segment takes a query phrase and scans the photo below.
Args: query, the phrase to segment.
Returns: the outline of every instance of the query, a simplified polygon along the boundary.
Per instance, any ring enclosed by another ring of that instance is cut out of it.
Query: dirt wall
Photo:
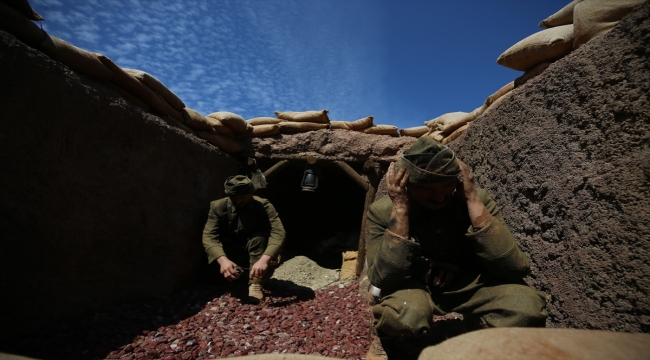
[[[167,293],[199,276],[206,261],[200,239],[210,201],[223,196],[222,184],[226,177],[237,172],[239,164],[229,156],[201,140],[169,126],[157,117],[143,112],[127,103],[119,96],[72,72],[66,66],[23,44],[7,33],[0,31],[0,187],[0,237],[3,246],[0,252],[1,323],[0,332],[20,332],[90,309],[100,304],[124,298],[137,298]]]
[[[473,167],[479,184],[493,194],[520,245],[531,257],[533,268],[530,284],[551,294],[548,326],[650,332],[650,210],[648,206],[650,197],[650,3],[646,3],[622,21],[610,34],[591,41],[552,65],[541,75],[517,89],[495,109],[478,119],[460,139],[452,144],[461,158]]]

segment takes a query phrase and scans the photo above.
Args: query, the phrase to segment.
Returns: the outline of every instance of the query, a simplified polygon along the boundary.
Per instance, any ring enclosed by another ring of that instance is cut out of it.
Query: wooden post
[[[361,187],[366,191],[369,189],[369,184],[367,180],[366,180],[357,173],[351,166],[346,163],[342,161],[334,161],[335,166],[336,165],[341,169]]]
[[[376,169],[376,163],[369,159],[364,165],[364,170],[368,176],[368,185],[362,218],[361,232],[360,234],[358,252],[355,272],[358,277],[363,270],[365,264],[366,252],[366,243],[365,239],[367,223],[367,212],[370,205],[374,200],[376,194],[379,181]]]

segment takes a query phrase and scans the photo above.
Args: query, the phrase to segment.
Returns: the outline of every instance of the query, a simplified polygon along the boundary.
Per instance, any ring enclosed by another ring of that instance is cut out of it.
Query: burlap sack
[[[487,107],[483,105],[477,108],[473,111],[465,116],[458,119],[454,122],[446,125],[440,128],[443,132],[451,134],[457,129],[463,126],[468,123],[474,121],[478,117],[483,114]]]
[[[223,111],[215,112],[207,115],[206,117],[218,120],[224,125],[228,127],[233,133],[238,134],[242,134],[247,132],[249,126],[244,118],[237,114],[231,112]]]
[[[126,90],[122,88],[116,84],[110,81],[98,79],[95,79],[96,82],[113,91],[129,102],[147,112],[152,113],[151,107],[142,101],[137,97]]]
[[[398,137],[399,135],[398,129],[396,126],[388,125],[375,125],[377,126],[370,127],[362,131],[367,134],[388,135]]]
[[[542,62],[559,59],[571,52],[573,50],[574,34],[573,25],[563,25],[538,32],[520,41],[501,54],[497,60],[497,64],[516,70],[525,71]]]
[[[40,21],[45,19],[32,8],[27,0],[0,0],[0,2],[5,4],[13,9],[19,13],[23,16],[30,20]]]
[[[573,14],[575,5],[585,0],[573,0],[568,4],[554,14],[543,20],[539,24],[539,26],[545,28],[549,28],[564,25],[573,24]]]
[[[180,111],[183,117],[183,123],[194,130],[201,131],[214,134],[216,132],[212,125],[203,115],[192,109],[187,107]]]
[[[134,69],[129,69],[125,68],[124,71],[130,74],[136,78],[155,92],[161,95],[164,100],[175,109],[180,110],[186,107],[181,99],[161,82],[153,76],[143,71]]]
[[[32,46],[35,46],[44,41],[47,35],[43,30],[15,9],[7,5],[0,2],[0,28],[1,28],[10,33],[23,42]]]
[[[72,45],[58,38],[46,34],[45,39],[37,47],[46,54],[68,66],[73,70],[86,75],[99,79],[112,81],[116,75],[98,59],[97,54],[92,53]]]
[[[285,133],[287,134],[305,132],[318,130],[323,129],[328,129],[331,125],[327,124],[308,122],[297,122],[285,121],[278,124],[281,133]]]
[[[211,144],[228,153],[233,153],[238,152],[242,150],[241,146],[234,140],[218,134],[213,134],[202,131],[198,131],[198,135],[202,138],[207,141]]]
[[[115,74],[113,81],[121,87],[127,90],[149,105],[153,110],[155,112],[159,114],[166,114],[165,106],[157,95],[152,90],[137,79],[123,70],[109,58],[101,54],[97,54],[97,58],[112,72]]]
[[[399,132],[401,136],[404,136],[419,137],[426,134],[431,129],[427,126],[418,126],[420,127],[415,127],[400,129]]]
[[[457,138],[463,133],[464,133],[471,123],[468,123],[452,132],[449,136],[445,137],[442,143],[444,146]]]
[[[179,128],[188,133],[196,136],[197,134],[195,131],[190,128],[186,126],[181,122],[178,121],[169,115],[161,116],[167,123],[171,125]]]
[[[505,99],[512,95],[512,92],[508,92],[494,101],[490,106],[485,109],[482,115],[484,115],[486,114],[493,109],[496,108],[497,105]]]
[[[341,268],[340,277],[342,280],[356,277],[356,267],[358,252],[356,251],[347,251],[342,254],[343,261]]]
[[[440,130],[435,130],[431,128],[430,128],[429,132],[423,136],[429,137],[441,143],[448,134],[445,133]]]
[[[166,113],[179,122],[183,124],[184,120],[182,113],[174,108],[164,99],[160,93],[157,93],[157,95],[161,100],[165,107]]]
[[[345,121],[331,121],[330,124],[332,129],[344,129],[348,130],[361,131],[374,125],[373,124],[374,116],[367,116],[369,117],[362,118],[351,122]]]
[[[220,121],[214,118],[206,117],[205,118],[212,126],[212,127],[216,133],[225,136],[229,138],[234,139],[236,138],[236,134],[228,127],[226,126]]]
[[[575,49],[592,39],[603,35],[609,32],[617,23],[620,20],[638,6],[648,0],[587,0],[575,6],[573,23],[575,35],[573,47]]]
[[[514,81],[505,85],[487,98],[484,103],[484,104],[486,108],[493,104],[497,99],[513,90],[515,86],[515,82]]]
[[[275,112],[277,118],[284,120],[298,122],[328,123],[330,122],[328,115],[328,111],[326,108],[325,110],[317,111],[293,112]]]
[[[262,125],[254,126],[252,130],[252,136],[254,137],[258,137],[273,136],[279,134],[280,134],[280,125],[278,124],[264,124]]]
[[[253,126],[264,125],[273,124],[277,124],[283,121],[284,120],[276,118],[268,117],[256,117],[258,118],[253,118],[245,121],[250,125]]]
[[[448,125],[455,122],[459,119],[469,114],[465,112],[453,112],[451,113],[447,113],[440,116],[431,120],[425,122],[426,126],[435,130],[439,130]]]
[[[529,80],[541,74],[545,70],[549,67],[552,62],[546,61],[535,66],[528,70],[521,76],[515,79],[514,84],[515,88],[520,86],[524,84]]]

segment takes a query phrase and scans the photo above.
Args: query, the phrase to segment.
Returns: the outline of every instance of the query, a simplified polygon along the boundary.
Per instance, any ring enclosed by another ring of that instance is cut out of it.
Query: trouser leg
[[[251,235],[248,239],[245,247],[249,257],[249,268],[251,268],[262,256],[267,247],[268,241],[268,233],[260,232]],[[263,284],[265,278],[254,278],[249,280],[249,284]]]
[[[463,314],[469,329],[475,329],[495,327],[544,327],[548,314],[546,310],[545,294],[521,282],[513,284],[498,283],[494,285],[481,287],[469,296],[467,300],[451,309],[451,311]]]
[[[442,310],[433,302],[426,286],[415,281],[409,281],[403,288],[395,291],[383,297],[380,302],[372,307],[373,317],[373,325],[379,336],[386,337],[396,337],[402,335],[416,335],[421,336],[431,334],[432,314],[441,314]]]

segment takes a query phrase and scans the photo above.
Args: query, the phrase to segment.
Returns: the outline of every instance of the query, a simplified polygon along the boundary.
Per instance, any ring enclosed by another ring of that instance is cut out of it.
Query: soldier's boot
[[[380,336],[375,336],[366,355],[366,360],[389,360],[389,353],[392,349],[392,345],[393,341],[385,338],[383,340]]]
[[[254,304],[258,304],[262,302],[264,298],[264,295],[262,291],[263,287],[263,279],[255,278],[253,278],[253,282],[249,284],[249,292],[248,296],[249,302],[253,303]]]

